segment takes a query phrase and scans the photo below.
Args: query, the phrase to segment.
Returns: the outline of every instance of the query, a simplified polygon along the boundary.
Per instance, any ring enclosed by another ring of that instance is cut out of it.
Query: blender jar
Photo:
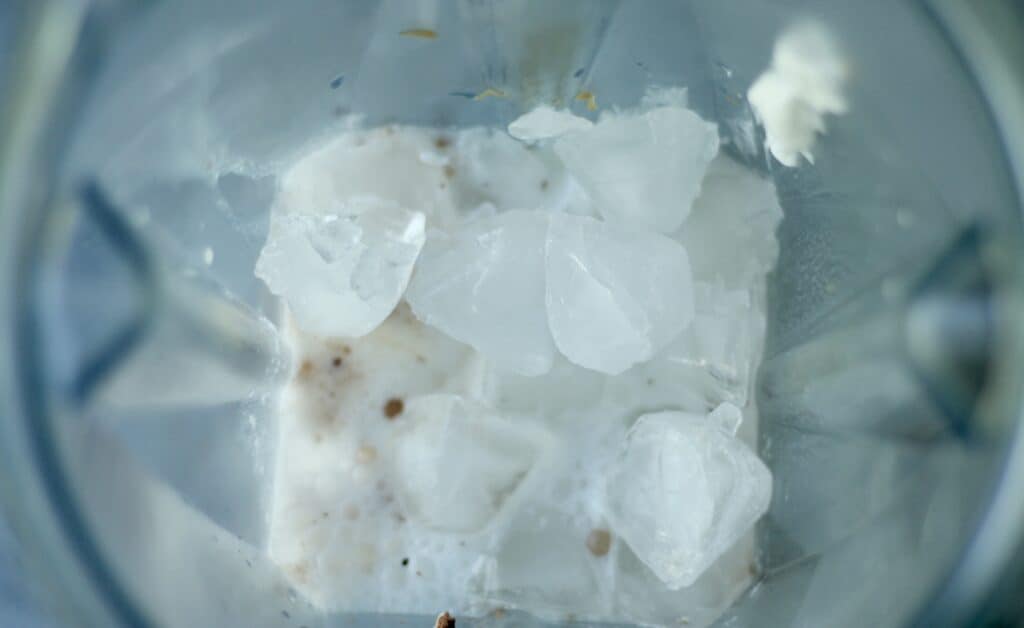
[[[430,617],[321,613],[302,600],[264,554],[270,461],[274,454],[273,396],[290,365],[273,326],[274,301],[251,272],[266,234],[276,175],[311,141],[337,131],[348,113],[364,114],[367,125],[504,126],[537,103],[570,101],[582,89],[597,95],[602,107],[633,107],[651,84],[687,86],[690,107],[716,123],[733,157],[773,178],[785,216],[778,232],[781,256],[768,284],[768,335],[756,390],[761,454],[775,476],[772,506],[757,528],[760,580],[715,623],[722,626],[963,625],[993,599],[1023,537],[1021,412],[1021,186],[1024,176],[1021,13],[1011,2],[817,2],[433,0],[418,2],[82,2],[49,0],[13,6],[20,33],[3,65],[0,322],[4,505],[58,611],[70,620],[99,625],[393,626],[430,624]],[[832,121],[810,164],[782,169],[752,137],[746,90],[767,64],[775,38],[789,23],[816,18],[836,33],[852,66],[849,113]],[[458,621],[481,626],[546,624],[515,613]],[[394,36],[412,26],[442,33],[434,42]],[[506,98],[471,99],[488,87]]]

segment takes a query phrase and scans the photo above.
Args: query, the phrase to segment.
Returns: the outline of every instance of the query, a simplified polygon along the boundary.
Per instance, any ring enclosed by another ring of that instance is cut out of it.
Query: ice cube
[[[538,151],[532,150],[499,130],[483,128],[474,128],[458,133],[453,152],[454,158],[448,171],[451,175],[450,184],[455,202],[459,208],[472,208],[484,203],[491,203],[500,210],[535,209],[541,208],[555,191],[552,169]]]
[[[660,412],[641,416],[631,429],[618,459],[609,472],[606,488],[608,514],[614,530],[665,585],[673,590],[691,586],[711,564],[741,538],[767,509],[771,494],[771,474],[757,456],[716,422],[705,416],[680,412]]]
[[[703,398],[710,406],[727,400],[741,406],[747,402],[752,376],[752,366],[758,358],[765,327],[764,315],[749,290],[731,290],[715,284],[694,282],[695,315],[692,324],[652,361],[663,377],[672,378]]]
[[[394,457],[397,496],[406,516],[432,529],[467,533],[481,529],[492,519],[521,484],[530,470],[543,454],[547,445],[546,433],[531,424],[506,420],[481,404],[451,394],[434,394],[411,399],[406,403],[402,420],[407,429],[396,438]]]
[[[620,547],[614,578],[614,617],[634,623],[659,626],[684,625],[688,628],[700,628],[713,624],[751,583],[754,556],[752,535],[748,534],[720,557],[690,586],[677,590],[670,589],[647,568],[627,546]]]
[[[695,279],[710,282],[720,281],[729,288],[748,288],[752,280],[764,277],[774,266],[778,253],[778,246],[774,233],[783,216],[773,183],[724,155],[720,155],[710,165],[700,193],[693,206],[693,210],[676,235],[689,254]],[[728,242],[730,246],[722,246],[722,242]]]
[[[440,135],[436,131],[410,127],[379,127],[367,130],[355,130],[341,134],[318,149],[307,154],[282,176],[276,204],[286,210],[307,213],[339,213],[338,207],[347,205],[352,199],[371,197],[394,202],[399,206],[425,212],[433,220],[436,214],[450,211],[450,191],[445,188],[444,164],[430,163],[421,159],[422,155],[436,151],[435,143]]]
[[[562,510],[549,504],[530,500],[509,517],[494,548],[486,553],[478,563],[469,582],[470,595],[489,604],[500,604],[511,609],[523,609],[534,615],[553,622],[563,622],[568,614],[586,617],[605,617],[610,609],[610,598],[601,590],[602,570],[610,560],[608,556],[596,556],[587,546],[587,539],[593,528],[585,522],[566,515]]]
[[[699,191],[708,164],[718,152],[719,142],[716,125],[703,120],[690,110],[676,106],[657,108],[642,114],[606,114],[592,129],[568,133],[557,140],[554,149],[569,171],[578,179],[606,219],[645,226],[664,233],[674,232],[686,218]]]
[[[360,337],[373,330],[388,316],[397,304],[408,283],[415,262],[424,243],[425,216],[379,199],[363,199],[340,208],[346,212],[314,215],[290,212],[275,212],[272,216],[268,237],[256,265],[255,274],[266,283],[270,291],[284,299],[301,327],[310,332],[329,337]]]
[[[550,220],[546,248],[546,300],[548,322],[557,348],[573,363],[608,374],[619,374],[634,364],[646,360],[676,337],[692,321],[694,310],[691,275],[686,252],[678,243],[660,234],[617,227],[585,216],[554,214]]]
[[[567,614],[606,616],[610,605],[608,595],[602,595],[600,583],[600,562],[607,562],[607,558],[596,559],[585,544],[590,529],[552,508],[531,503],[513,515],[494,551],[479,562],[469,582],[470,594],[481,601],[514,609],[524,609],[537,616],[553,622],[565,621]]]
[[[594,125],[590,120],[577,116],[566,110],[558,110],[546,105],[541,105],[515,119],[508,127],[508,132],[512,137],[522,141],[530,142],[557,137],[574,130],[585,130],[590,128]]]
[[[415,274],[405,297],[418,318],[460,341],[472,346],[502,368],[527,375],[539,375],[549,371],[554,358],[555,349],[544,311],[544,241],[547,228],[547,214],[535,211],[510,211],[469,223],[452,235],[438,234],[430,239],[424,248]]]

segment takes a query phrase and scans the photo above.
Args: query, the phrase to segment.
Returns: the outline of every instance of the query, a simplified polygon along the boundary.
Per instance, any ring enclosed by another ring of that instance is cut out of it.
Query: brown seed
[[[343,361],[341,357],[334,357],[332,360],[332,366],[336,368],[338,368],[342,365]]]
[[[386,417],[390,419],[394,419],[404,411],[404,402],[398,398],[391,398],[386,403],[383,410]]]
[[[436,620],[434,628],[456,628],[456,620],[446,611],[439,615]],[[416,574],[419,575],[419,572]]]
[[[540,189],[542,190],[546,190],[549,186],[549,182],[546,178],[540,182]]]
[[[298,371],[298,377],[302,378],[306,378],[312,375],[314,368],[314,364],[309,360],[303,360]]]
[[[454,166],[448,165],[443,166],[443,172],[446,178],[450,179],[455,177],[456,171]]]
[[[435,140],[434,144],[436,148],[443,150],[449,147],[451,143],[449,139],[443,136],[438,136]]]
[[[609,552],[611,541],[611,535],[607,530],[601,529],[594,529],[588,535],[586,541],[586,545],[588,549],[593,555],[599,557],[604,556]]]

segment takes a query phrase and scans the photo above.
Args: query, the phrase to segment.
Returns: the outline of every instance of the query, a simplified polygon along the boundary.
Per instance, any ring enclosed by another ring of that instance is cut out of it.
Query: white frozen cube
[[[406,516],[430,528],[443,531],[469,533],[483,528],[499,511],[545,452],[547,436],[543,430],[525,422],[510,422],[481,404],[451,394],[433,394],[408,400],[401,419],[407,427],[395,440],[394,467],[397,496]]]
[[[544,309],[544,241],[547,228],[547,215],[541,212],[516,210],[474,221],[452,234],[434,233],[424,248],[415,274],[405,296],[417,318],[460,341],[470,345],[504,369],[527,375],[541,375],[551,368],[555,352]]]
[[[676,235],[689,254],[696,281],[721,282],[729,288],[748,288],[753,280],[763,278],[774,266],[779,252],[775,232],[783,216],[774,184],[725,155],[719,155],[710,165],[700,193],[693,206],[693,210]]]
[[[699,191],[707,166],[718,152],[719,142],[716,126],[702,119],[690,110],[678,106],[659,107],[642,114],[607,114],[591,129],[567,133],[556,141],[554,149],[569,171],[577,178],[606,219],[644,226],[665,233],[674,232],[686,218]]]
[[[271,291],[285,300],[301,328],[315,334],[331,337],[360,337],[375,329],[394,309],[408,284],[414,264],[424,243],[424,215],[378,199],[361,199],[342,208],[344,213],[316,214],[275,212],[272,216],[267,240],[257,261],[255,274],[263,280]]]
[[[566,110],[558,110],[546,105],[541,105],[521,116],[508,125],[508,133],[514,138],[522,141],[531,142],[557,137],[574,130],[585,130],[590,128],[594,125],[590,120],[577,116]]]
[[[556,214],[551,216],[546,245],[546,301],[548,322],[557,347],[572,363],[608,374],[619,374],[638,362],[645,361],[670,342],[690,323],[694,313],[691,274],[686,251],[675,241],[659,234],[619,227],[584,216]]]
[[[640,560],[671,590],[691,586],[709,566],[747,532],[768,507],[771,495],[771,474],[755,453],[716,422],[705,416],[679,412],[660,412],[641,416],[631,429],[619,457],[608,474],[606,489],[608,513],[614,531],[625,541]]]

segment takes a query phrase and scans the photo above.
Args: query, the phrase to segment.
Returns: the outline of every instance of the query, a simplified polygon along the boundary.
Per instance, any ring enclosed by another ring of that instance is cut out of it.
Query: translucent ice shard
[[[758,359],[764,332],[764,315],[755,304],[749,290],[729,290],[719,285],[696,282],[694,288],[696,311],[693,323],[651,363],[659,368],[663,377],[672,378],[711,404],[727,401],[744,406],[748,397],[754,365]]]
[[[328,337],[360,337],[372,331],[390,314],[400,299],[408,283],[415,262],[424,243],[424,215],[378,199],[364,198],[339,208],[345,213],[313,214],[277,212],[272,216],[268,237],[257,262],[255,272],[272,292],[285,300],[302,329]]]
[[[533,211],[510,211],[469,223],[452,235],[439,234],[427,243],[407,293],[406,298],[417,317],[454,338],[472,346],[502,368],[526,375],[541,375],[551,368],[555,351],[544,310],[544,243],[548,219],[544,213]]]
[[[557,140],[554,149],[569,171],[578,179],[606,219],[641,225],[666,233],[675,231],[687,216],[698,193],[708,164],[718,152],[719,142],[716,125],[703,120],[690,110],[675,106],[657,108],[642,114],[606,114],[592,129],[568,133]]]
[[[655,233],[622,228],[584,216],[556,214],[551,216],[546,245],[546,295],[547,317],[556,346],[573,363],[608,374],[619,374],[636,363],[646,360],[676,337],[691,321],[694,311],[691,274],[686,252],[677,242]]]
[[[774,233],[783,216],[774,185],[770,180],[763,178],[724,155],[720,155],[710,165],[699,196],[694,203],[692,213],[682,225],[676,236],[684,245],[690,257],[695,279],[710,282],[720,282],[730,288],[749,288],[753,280],[763,278],[774,266],[778,253],[778,245]]]
[[[566,110],[557,110],[549,106],[542,105],[521,116],[508,125],[508,134],[517,139],[529,142],[561,136],[569,131],[590,129],[593,125],[590,120],[577,116]]]
[[[623,538],[636,555],[670,590],[691,586],[705,570],[746,532],[767,509],[771,494],[771,474],[754,453],[722,427],[721,423],[704,416],[679,412],[660,412],[641,416],[630,431],[623,449],[608,476],[606,490],[609,517],[617,534]]]
[[[456,395],[435,394],[411,399],[405,406],[403,421],[407,428],[396,441],[394,458],[397,496],[407,516],[433,529],[457,532],[471,532],[481,529],[498,513],[507,498],[514,492],[543,453],[546,445],[546,434],[528,423],[506,421],[484,406]]]

